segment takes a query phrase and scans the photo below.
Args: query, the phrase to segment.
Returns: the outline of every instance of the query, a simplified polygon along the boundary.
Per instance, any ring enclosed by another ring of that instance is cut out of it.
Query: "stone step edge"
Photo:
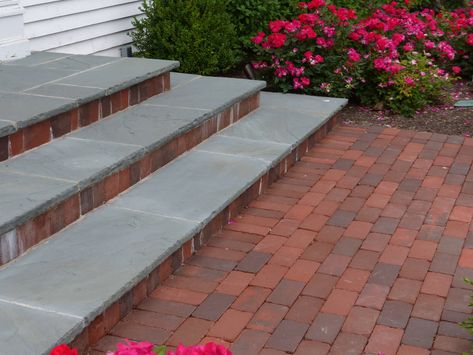
[[[128,189],[160,168],[164,166],[185,152],[191,149],[216,133],[236,122],[259,107],[260,103],[260,91],[253,91],[241,96],[238,101],[229,104],[219,109],[194,126],[149,151],[144,152],[140,157],[129,165],[120,167],[109,175],[81,190],[75,191],[55,203],[38,209],[37,213],[19,222],[11,229],[0,233],[0,267],[10,262],[80,218]]]
[[[20,128],[15,127],[11,130],[0,135],[0,161],[4,161],[65,135],[78,129],[89,125],[101,119],[140,103],[148,99],[171,89],[170,68],[168,72],[155,74],[132,81],[125,87],[119,86],[113,89],[105,90],[101,93],[79,102],[76,107],[70,108],[70,104],[65,105],[65,109],[58,109],[45,115],[39,122]]]
[[[288,170],[329,133],[337,123],[338,114],[334,114],[321,126],[287,154],[272,165],[265,174],[225,207],[191,238],[185,242],[145,277],[120,297],[109,302],[104,311],[88,324],[84,324],[83,330],[77,330],[67,338],[59,340],[79,350],[79,354],[88,354],[90,347],[94,345],[103,337],[121,320],[128,314],[181,266],[214,235],[220,231],[247,206],[265,192],[273,183],[286,174]]]

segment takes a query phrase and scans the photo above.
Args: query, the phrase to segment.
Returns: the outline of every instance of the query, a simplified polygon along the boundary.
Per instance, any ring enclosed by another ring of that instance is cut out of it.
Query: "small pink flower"
[[[353,48],[349,48],[348,51],[348,57],[350,61],[354,62],[358,62],[361,58],[360,54]]]
[[[413,86],[415,84],[414,79],[410,77],[406,77],[404,80],[407,85]]]
[[[453,65],[452,70],[455,74],[459,74],[462,70],[461,69],[459,66],[454,66]]]

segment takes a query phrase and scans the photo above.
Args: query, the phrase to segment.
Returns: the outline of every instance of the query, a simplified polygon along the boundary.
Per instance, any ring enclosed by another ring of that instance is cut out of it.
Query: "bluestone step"
[[[278,109],[262,107],[245,118],[207,140],[156,172],[106,205],[88,214],[84,218],[0,269],[0,347],[6,354],[44,354],[56,344],[72,341],[85,328],[85,340],[93,342],[87,335],[87,324],[98,322],[105,332],[127,313],[121,309],[128,303],[130,292],[159,266],[191,241],[191,249],[178,255],[176,267],[189,252],[200,243],[199,233],[251,187],[261,188],[262,179],[273,167],[282,162],[320,129],[333,116],[320,114],[327,106],[314,99],[313,112],[301,113],[285,108]],[[262,93],[263,100],[288,100],[288,107],[297,107],[310,98]],[[334,104],[341,108],[346,104],[346,100],[331,99],[327,104]],[[150,275],[148,279],[148,292],[158,283]],[[43,326],[54,319],[54,326],[48,327]],[[24,325],[25,319],[31,319],[31,323]]]
[[[169,89],[170,83],[170,71],[180,64],[175,61],[152,60],[137,58],[116,58],[40,52],[19,60],[0,64],[0,162],[24,152],[90,123],[135,104]]]
[[[182,153],[257,107],[259,90],[265,86],[265,82],[236,79],[189,76],[190,80],[184,81],[172,90],[82,129],[4,162],[0,163],[0,179],[3,183],[0,192],[0,265],[13,259],[37,243],[53,234],[92,209],[102,204]]]

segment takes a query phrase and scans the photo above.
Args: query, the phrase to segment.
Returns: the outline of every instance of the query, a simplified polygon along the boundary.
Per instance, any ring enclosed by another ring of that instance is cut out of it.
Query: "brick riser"
[[[208,119],[199,126],[157,148],[129,166],[84,189],[47,211],[33,218],[0,237],[0,266],[5,264],[26,252],[32,247],[61,230],[87,213],[102,205],[171,161],[183,153],[191,149],[214,134],[240,119],[259,107],[260,95],[257,93],[237,103],[218,114]]]
[[[46,119],[33,125],[22,128],[11,134],[6,136],[0,137],[0,161],[4,161],[10,158],[25,152],[78,129],[89,125],[103,118],[132,106],[161,93],[170,90],[170,73],[165,73],[129,87],[121,90],[112,94],[81,105],[71,110]]]
[[[337,116],[334,116],[314,133],[284,158],[280,162],[236,199],[203,228],[201,232],[188,241],[157,267],[144,279],[128,292],[110,306],[100,315],[88,325],[85,329],[70,345],[78,349],[80,354],[87,354],[90,348],[109,332],[113,327],[147,297],[197,251],[203,246],[210,237],[218,233],[250,203],[264,193],[271,184],[287,173],[288,170],[318,142],[322,140],[337,123]]]

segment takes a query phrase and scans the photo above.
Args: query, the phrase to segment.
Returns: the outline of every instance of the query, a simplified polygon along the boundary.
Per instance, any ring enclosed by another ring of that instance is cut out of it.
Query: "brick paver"
[[[472,311],[468,306],[471,290],[461,279],[473,275],[473,139],[392,129],[338,127],[296,164],[291,170],[220,233],[214,237],[172,277],[159,287],[94,347],[97,354],[110,350],[121,337],[167,344],[172,348],[182,343],[188,345],[211,340],[230,346],[235,355],[270,354],[403,354],[458,353],[469,350],[471,336],[456,324],[467,318]]]

